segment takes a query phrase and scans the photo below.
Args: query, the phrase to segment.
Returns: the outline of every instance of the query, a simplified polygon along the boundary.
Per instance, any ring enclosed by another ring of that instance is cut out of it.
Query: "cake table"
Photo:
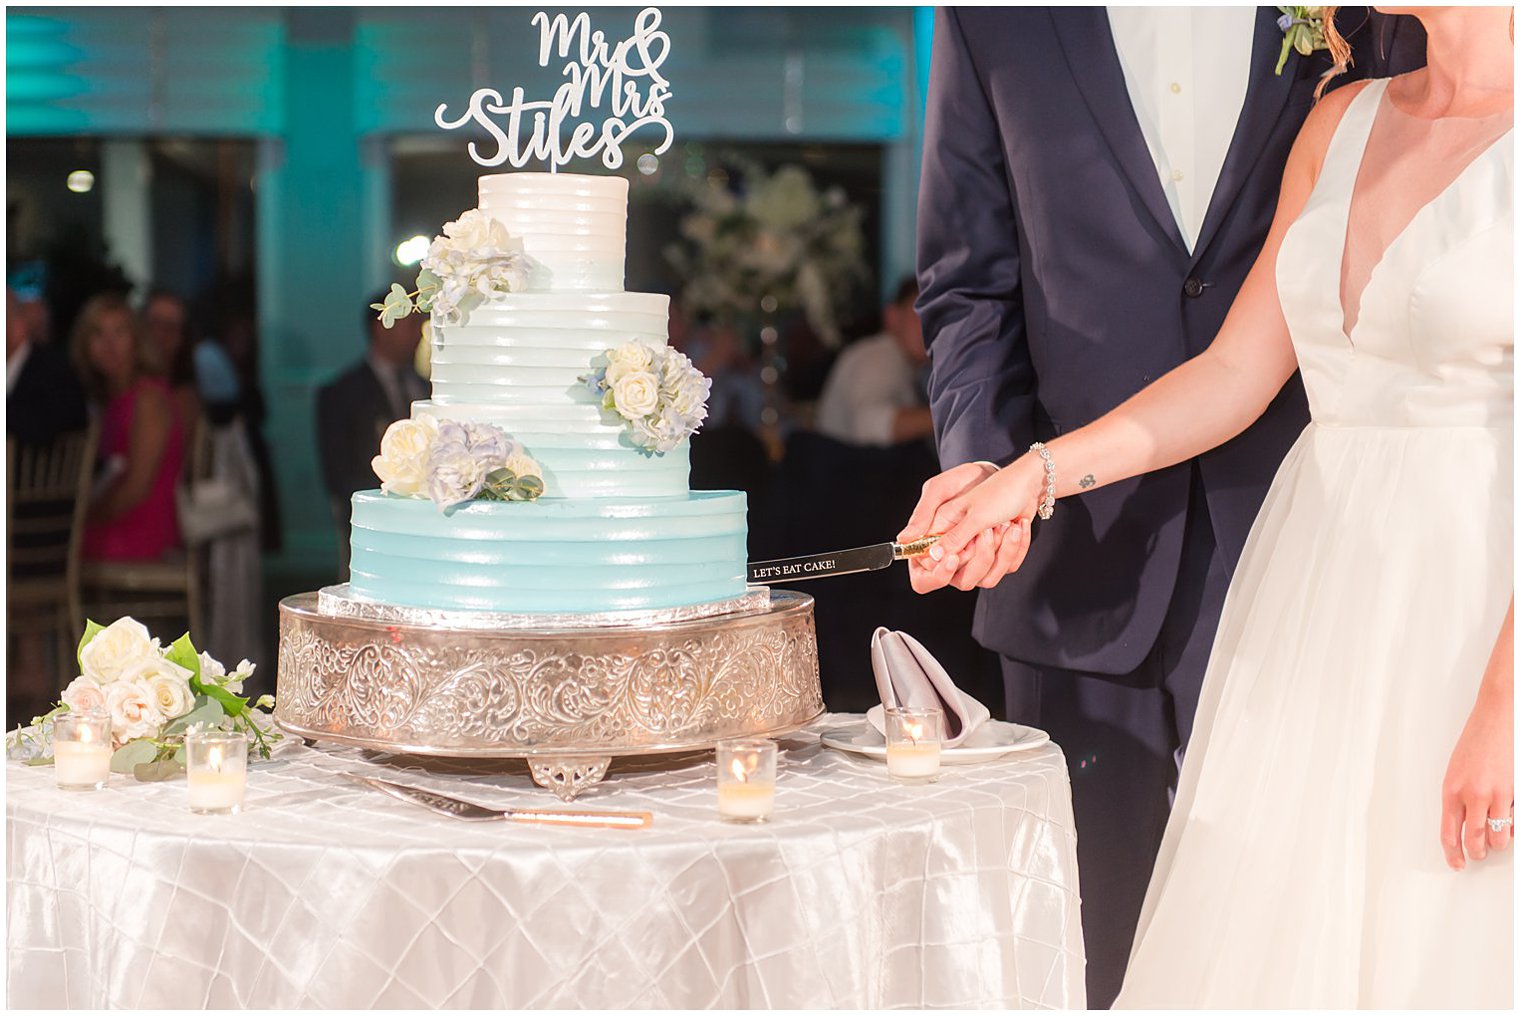
[[[654,813],[653,827],[637,832],[543,828],[450,820],[354,784],[342,772],[379,775],[495,805],[528,804],[543,799],[521,767],[379,755],[345,747],[319,752],[292,741],[249,769],[248,810],[237,816],[196,816],[187,811],[185,782],[143,784],[115,775],[105,791],[72,794],[55,790],[50,769],[8,764],[8,998],[19,1008],[888,1008],[1083,1008],[1083,965],[1073,825],[1065,761],[1053,744],[974,766],[949,766],[935,785],[909,787],[889,782],[882,766],[822,748],[811,731],[849,718],[836,715],[782,741],[775,819],[764,826],[734,826],[718,821],[712,753],[619,761],[584,805]]]

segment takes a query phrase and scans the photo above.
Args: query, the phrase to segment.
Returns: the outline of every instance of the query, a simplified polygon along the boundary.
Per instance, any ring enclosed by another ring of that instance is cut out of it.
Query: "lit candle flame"
[[[915,745],[919,742],[923,735],[923,725],[918,723],[908,723],[906,731],[909,738]]]
[[[735,778],[740,782],[747,783],[749,772],[744,762],[738,758],[731,759],[731,770]]]
[[[220,771],[222,767],[223,753],[221,746],[217,745],[211,745],[208,750],[207,760],[208,768],[214,771]]]
[[[77,729],[79,734],[78,739],[80,743],[88,743],[94,740],[94,734],[92,729],[88,726],[82,726]]]

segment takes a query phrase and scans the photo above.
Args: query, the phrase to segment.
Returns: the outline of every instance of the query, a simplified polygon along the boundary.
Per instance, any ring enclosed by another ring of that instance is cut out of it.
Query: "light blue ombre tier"
[[[673,498],[544,499],[533,502],[471,502],[443,514],[431,500],[367,491],[352,496],[351,590],[359,597],[394,605],[510,613],[551,613],[643,610],[694,605],[742,596],[746,587],[746,495],[741,492],[696,492]]]

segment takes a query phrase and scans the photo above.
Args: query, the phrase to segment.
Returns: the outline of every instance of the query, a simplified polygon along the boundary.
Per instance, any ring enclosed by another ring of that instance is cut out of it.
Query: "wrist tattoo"
[[[1082,477],[1079,483],[1079,487],[1084,490],[1093,486],[1097,483],[1093,474],[1089,473]]]

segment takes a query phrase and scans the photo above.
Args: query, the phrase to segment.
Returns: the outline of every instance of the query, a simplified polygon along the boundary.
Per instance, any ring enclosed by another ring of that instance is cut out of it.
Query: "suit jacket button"
[[[1206,286],[1202,281],[1195,277],[1189,277],[1185,282],[1183,286],[1183,291],[1185,295],[1191,298],[1196,298],[1202,295]]]

